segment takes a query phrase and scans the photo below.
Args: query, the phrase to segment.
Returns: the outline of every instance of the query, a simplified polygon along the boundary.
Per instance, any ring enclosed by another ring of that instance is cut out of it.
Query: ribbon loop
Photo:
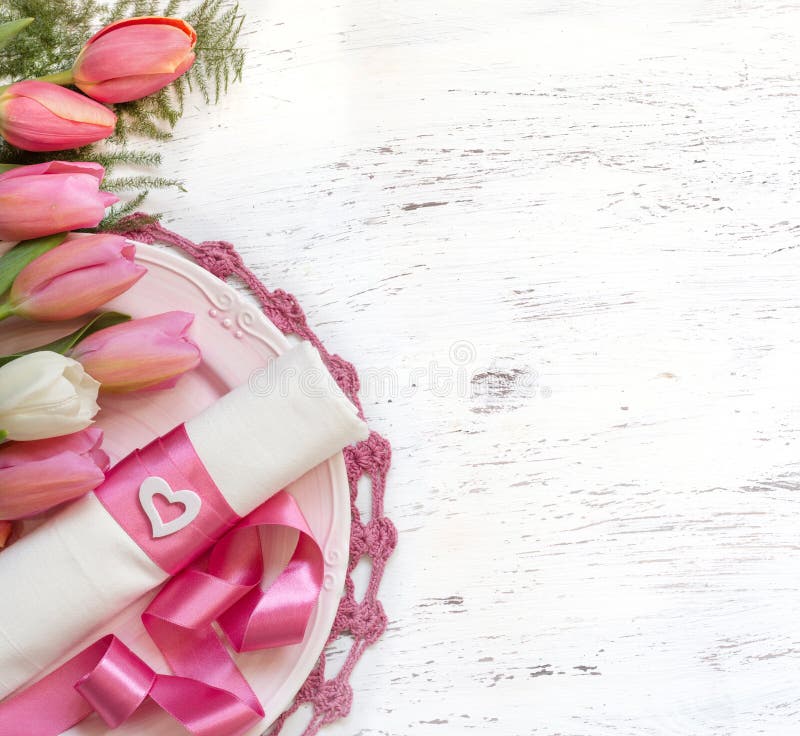
[[[183,571],[165,586],[142,615],[144,626],[175,674],[158,674],[114,636],[104,637],[34,685],[0,703],[0,736],[57,736],[96,711],[111,729],[125,722],[148,696],[195,736],[240,736],[265,716],[261,704],[211,624],[216,620],[239,652],[300,643],[321,590],[324,571],[323,554],[294,498],[282,490],[233,528],[214,546],[205,570],[196,565]],[[260,528],[286,527],[298,532],[298,541],[288,565],[265,591],[259,587],[264,573]]]
[[[250,591],[251,586],[236,585],[198,569],[190,568],[169,581],[148,607],[145,616],[161,619],[181,628],[198,629],[208,626]]]
[[[242,704],[236,696],[226,690],[208,685],[199,681],[176,676],[158,675],[150,696],[161,708],[179,722],[194,736],[240,736],[255,725],[260,717]]]
[[[75,688],[111,729],[115,728],[124,722],[134,713],[149,694],[156,677],[155,673],[149,666],[118,639],[113,637],[108,648],[93,670],[76,683]]]

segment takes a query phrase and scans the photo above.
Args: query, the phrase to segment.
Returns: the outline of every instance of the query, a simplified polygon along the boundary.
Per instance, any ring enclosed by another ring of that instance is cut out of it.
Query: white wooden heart
[[[140,486],[139,495],[140,503],[151,524],[153,536],[156,539],[168,536],[183,529],[194,521],[200,512],[202,501],[198,494],[190,490],[172,490],[168,483],[162,477],[152,476],[145,479]],[[183,514],[168,522],[164,522],[155,506],[154,498],[158,495],[164,497],[169,504],[181,504],[184,508]]]

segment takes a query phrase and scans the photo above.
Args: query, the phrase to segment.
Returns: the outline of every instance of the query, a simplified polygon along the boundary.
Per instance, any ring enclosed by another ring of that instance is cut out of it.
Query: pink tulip
[[[73,162],[51,161],[39,164],[18,167],[0,174],[0,240],[15,241],[36,238],[80,228],[94,227],[102,220],[106,207],[118,201],[116,196],[98,189],[105,173],[103,167],[94,162]]]
[[[104,472],[108,467],[110,458],[100,449],[103,433],[97,429],[88,429],[77,433],[59,438],[26,442],[12,442],[0,446],[0,518],[7,520],[20,519],[38,514],[62,503],[79,497],[99,486],[104,479]]]
[[[52,151],[76,148],[107,138],[115,131],[116,115],[106,107],[78,93],[55,84],[33,80],[13,83],[0,94],[0,134],[12,145],[27,151]]]
[[[10,521],[0,521],[0,549],[6,546],[11,535],[13,531],[13,523]]]
[[[78,317],[99,307],[128,289],[146,273],[147,269],[134,262],[135,245],[119,235],[103,233],[95,234],[81,234],[71,233],[62,244],[38,257],[22,270],[16,278],[11,288],[8,309],[12,314],[37,321],[58,321]]]
[[[117,392],[127,392],[145,389],[153,390],[171,388],[184,373],[196,367],[201,361],[200,348],[186,335],[195,316],[186,312],[174,311],[116,325],[97,332],[79,343],[70,356],[83,365],[85,371],[101,384],[102,389]]]
[[[189,69],[195,60],[194,47],[198,38],[193,28],[182,20],[162,17],[137,17],[112,23],[93,36],[82,49],[73,67],[73,83],[91,97],[104,103],[115,103],[135,100],[151,94],[165,87]]]

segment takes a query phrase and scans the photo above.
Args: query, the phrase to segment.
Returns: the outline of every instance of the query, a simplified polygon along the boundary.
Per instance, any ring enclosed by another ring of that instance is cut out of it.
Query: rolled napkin
[[[0,555],[0,590],[10,591],[8,604],[0,607],[0,700],[41,673],[110,618],[194,560],[240,520],[282,488],[351,443],[367,437],[367,427],[331,377],[314,347],[304,342],[269,363],[264,381],[238,387],[193,419],[115,465],[100,488],[67,508]]]

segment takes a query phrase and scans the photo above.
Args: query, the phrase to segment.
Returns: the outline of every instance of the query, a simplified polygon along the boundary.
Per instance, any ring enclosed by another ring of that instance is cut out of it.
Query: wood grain
[[[211,112],[200,104],[179,126],[178,141],[164,150],[167,166],[186,178],[188,193],[156,196],[150,208],[167,212],[165,224],[195,239],[229,238],[266,283],[296,293],[324,342],[355,362],[361,371],[367,417],[393,443],[395,460],[387,503],[402,536],[382,591],[391,629],[355,672],[353,714],[325,731],[332,736],[447,736],[466,733],[557,736],[795,734],[798,729],[798,479],[800,269],[798,263],[800,6],[782,2],[474,0],[317,0],[311,3],[246,0],[249,56],[244,83]]]

